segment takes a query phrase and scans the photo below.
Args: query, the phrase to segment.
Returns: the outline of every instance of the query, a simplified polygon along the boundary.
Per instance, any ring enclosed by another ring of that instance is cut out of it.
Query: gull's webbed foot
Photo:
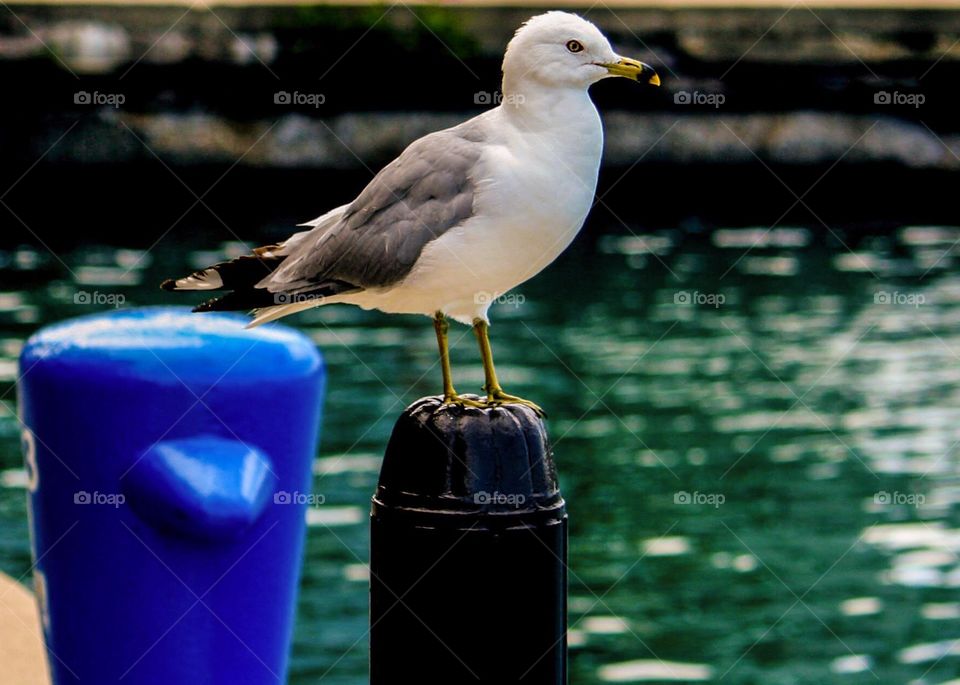
[[[443,404],[454,404],[463,407],[486,408],[490,405],[487,402],[466,397],[455,393],[449,394],[445,393],[443,399]]]
[[[545,418],[546,414],[543,409],[532,401],[505,393],[502,389],[498,389],[488,394],[487,401],[488,406],[495,406],[503,404],[518,404],[526,406],[530,408],[541,418]]]

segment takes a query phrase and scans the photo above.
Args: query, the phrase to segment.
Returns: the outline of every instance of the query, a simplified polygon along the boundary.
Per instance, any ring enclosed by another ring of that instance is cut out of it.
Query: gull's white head
[[[607,77],[619,76],[659,86],[659,78],[654,69],[646,64],[616,54],[607,39],[596,26],[575,14],[558,11],[552,11],[531,18],[519,28],[507,48],[503,63],[505,91],[508,83],[516,87],[521,83],[535,83],[541,86],[565,88],[586,88],[593,83]]]

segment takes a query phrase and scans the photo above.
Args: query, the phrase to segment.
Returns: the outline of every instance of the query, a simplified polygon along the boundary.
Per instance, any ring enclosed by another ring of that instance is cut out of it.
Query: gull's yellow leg
[[[449,325],[443,313],[438,311],[434,316],[434,325],[439,349],[443,383],[443,403],[484,408],[486,403],[459,396],[454,389],[449,355],[448,332]]]
[[[540,416],[545,416],[545,412],[536,404],[528,400],[505,393],[499,383],[494,366],[488,331],[489,325],[484,319],[474,319],[473,327],[479,344],[485,377],[484,389],[487,394],[487,402],[492,405],[503,404],[520,404],[530,407]]]

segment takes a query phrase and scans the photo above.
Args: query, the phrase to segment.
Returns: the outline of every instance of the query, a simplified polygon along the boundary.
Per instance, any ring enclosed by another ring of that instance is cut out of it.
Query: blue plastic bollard
[[[310,339],[290,329],[273,325],[246,331],[244,317],[215,314],[196,315],[176,307],[119,311],[76,319],[41,330],[28,341],[21,356],[20,410],[23,418],[36,584],[54,683],[150,685],[253,685],[285,683],[304,537],[306,497],[317,440],[324,379],[322,360]]]

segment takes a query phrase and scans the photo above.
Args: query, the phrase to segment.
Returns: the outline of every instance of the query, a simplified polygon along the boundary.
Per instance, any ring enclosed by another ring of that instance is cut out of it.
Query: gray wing
[[[319,226],[296,245],[277,270],[257,285],[273,292],[307,292],[326,282],[337,282],[359,288],[386,286],[400,281],[408,274],[428,243],[473,215],[475,189],[474,167],[481,154],[481,133],[473,121],[460,126],[427,135],[408,146],[400,156],[381,170],[332,226]]]

